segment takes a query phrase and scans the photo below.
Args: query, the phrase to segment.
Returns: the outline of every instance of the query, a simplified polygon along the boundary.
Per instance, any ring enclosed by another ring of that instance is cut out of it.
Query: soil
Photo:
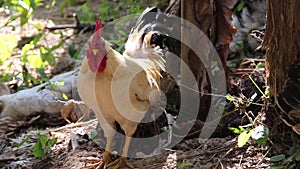
[[[92,133],[97,131],[98,122],[94,119],[87,121],[69,124],[63,121],[56,122],[56,125],[48,125],[37,123],[32,118],[25,121],[17,121],[9,119],[0,119],[0,124],[5,124],[5,131],[0,129],[1,134],[0,141],[0,168],[28,168],[71,169],[88,168],[89,165],[93,164],[102,159],[104,149],[96,143],[97,141],[91,137]],[[227,126],[237,126],[248,122],[243,120],[245,115],[241,115],[236,110],[224,116],[225,120],[221,121],[220,130],[215,133],[213,138],[207,139],[202,139],[195,137],[185,139],[174,147],[161,154],[146,158],[132,159],[128,161],[136,168],[156,169],[160,168],[164,169],[183,168],[187,169],[192,168],[227,168],[231,169],[240,168],[268,168],[270,165],[269,156],[270,146],[261,146],[250,140],[242,149],[237,146],[237,136],[227,130]],[[2,34],[10,33],[17,36],[19,41],[18,47],[14,50],[13,55],[10,60],[6,64],[14,63],[9,73],[21,72],[20,52],[23,45],[38,34],[40,32],[31,25],[27,25],[21,29],[17,20],[11,23],[16,28],[13,32],[11,27],[1,27],[0,32]],[[42,8],[37,11],[34,16],[32,22],[37,22],[43,25],[52,26],[66,24],[76,24],[73,14],[80,5],[80,1],[78,1],[78,5],[73,7],[69,6],[60,14],[58,5],[51,10]],[[50,76],[74,69],[74,60],[69,56],[67,44],[55,52],[56,61],[57,65],[47,67],[45,72]],[[38,138],[37,133],[44,134],[50,138],[57,138],[57,142],[50,148],[46,150],[46,156],[39,158],[33,156],[33,148]],[[73,43],[75,49],[80,49],[86,42],[92,33],[91,31],[80,33],[73,29],[63,29],[64,37],[68,37],[68,41]],[[48,33],[40,43],[51,46],[59,43],[62,39],[59,33],[60,30],[54,30],[58,34]],[[240,77],[236,76],[238,78],[232,78],[232,93],[239,93],[242,91],[237,91],[241,84]],[[10,16],[1,11],[0,16],[0,25],[3,25],[5,20]],[[91,1],[90,11],[97,11],[98,2]],[[17,145],[30,135],[31,139],[19,147]],[[6,69],[0,65],[0,71],[2,72]],[[250,90],[256,90],[256,88],[250,85]],[[253,113],[259,114],[261,110],[257,110]],[[45,3],[51,2],[46,0]],[[260,71],[259,75],[263,76]]]
[[[98,140],[90,138],[91,133],[95,132],[98,121],[95,119],[90,121],[69,124],[59,127],[50,127],[45,131],[41,131],[41,134],[44,134],[51,138],[57,137],[57,143],[50,149],[46,149],[47,157],[35,158],[32,151],[38,137],[37,135],[38,129],[32,128],[23,129],[19,133],[2,137],[0,138],[2,155],[0,155],[0,165],[4,168],[47,168],[54,169],[77,168],[86,168],[102,159],[104,149],[97,144]],[[262,147],[253,142],[249,142],[245,147],[237,148],[236,137],[229,136],[224,138],[217,138],[203,139],[197,138],[185,140],[171,149],[161,154],[150,157],[135,159],[129,159],[129,162],[136,168],[146,168],[152,169],[161,168],[165,169],[182,168],[233,168],[266,168],[270,165],[268,156],[269,146]],[[31,140],[25,143],[17,149],[16,146],[29,135],[32,136]],[[103,136],[99,138],[105,138]]]

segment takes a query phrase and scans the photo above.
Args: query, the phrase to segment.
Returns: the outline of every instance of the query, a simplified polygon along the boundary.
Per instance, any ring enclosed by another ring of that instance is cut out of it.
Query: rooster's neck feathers
[[[141,56],[130,57],[126,55],[122,55],[118,52],[111,48],[107,54],[108,59],[107,62],[107,66],[103,73],[104,77],[110,79],[114,78],[117,79],[121,79],[130,77],[135,76],[142,81],[147,80],[150,87],[154,87],[158,88],[161,75],[160,70],[165,71],[165,60],[163,59],[163,55],[159,52],[154,51],[154,49],[143,50],[137,53]],[[145,78],[142,77],[147,77]]]

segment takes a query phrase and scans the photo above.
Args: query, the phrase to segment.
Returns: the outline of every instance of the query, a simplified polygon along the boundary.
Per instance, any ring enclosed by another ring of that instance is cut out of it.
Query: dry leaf
[[[300,124],[297,124],[293,126],[292,128],[299,136],[300,134]]]
[[[217,27],[218,37],[216,45],[228,45],[232,40],[232,35],[236,32],[236,28],[234,28],[231,24],[232,18],[232,14],[231,10],[234,6],[236,4],[237,0],[216,0],[216,8],[217,12],[216,13],[217,21],[218,29]]]
[[[216,21],[216,25],[217,25],[215,29],[216,34],[214,38],[215,38],[216,42],[215,41],[215,46],[219,54],[223,64],[223,66],[226,66],[226,62],[229,48],[229,44],[233,39],[232,35],[236,32],[236,28],[234,28],[231,24],[232,18],[232,14],[231,10],[234,6],[236,4],[237,0],[217,0],[215,1],[216,9],[215,15]]]
[[[83,102],[72,100],[68,100],[61,109],[61,115],[65,121],[66,120],[69,123],[73,122],[77,122],[80,118],[87,119],[89,118],[90,110]]]
[[[289,119],[296,123],[300,123],[300,110],[291,110],[288,114]]]

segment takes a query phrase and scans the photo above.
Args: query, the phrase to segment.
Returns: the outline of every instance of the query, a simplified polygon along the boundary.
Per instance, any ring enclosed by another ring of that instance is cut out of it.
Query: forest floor
[[[96,130],[98,122],[94,119],[73,124],[66,123],[48,126],[39,124],[33,125],[36,117],[23,121],[9,125],[9,119],[1,119],[0,124],[5,124],[12,128],[9,132],[1,133],[0,142],[0,168],[44,168],[55,169],[88,168],[88,164],[92,164],[101,159],[104,151],[103,147],[99,146],[96,141],[90,138],[91,133]],[[129,159],[135,168],[157,169],[156,168],[170,169],[177,168],[233,168],[268,168],[270,165],[269,156],[270,146],[262,146],[250,140],[246,145],[241,148],[237,147],[237,134],[222,134],[214,134],[212,138],[207,139],[191,138],[183,140],[177,145],[161,154],[150,157],[137,159]],[[10,23],[15,25],[16,30],[12,32],[12,27],[1,27],[0,33],[5,34],[12,33],[18,37],[19,45],[14,51],[13,56],[7,64],[13,63],[12,69],[8,72],[22,71],[20,57],[22,45],[23,45],[38,34],[38,30],[30,25],[26,25],[21,29],[17,21]],[[43,25],[49,25],[76,24],[75,20],[72,16],[77,7],[67,7],[61,15],[56,7],[50,11],[46,10],[38,10],[33,17],[33,22],[40,23]],[[63,29],[64,36],[61,37],[57,29],[57,34],[48,33],[41,42],[50,46],[57,44],[65,37],[69,37],[68,41],[72,42],[74,48],[80,49],[86,42],[93,32],[76,33],[73,29]],[[50,76],[74,69],[74,60],[69,56],[67,44],[55,52],[57,65],[48,67],[45,72]],[[47,135],[50,138],[57,138],[56,145],[46,150],[46,157],[37,158],[33,156],[33,148],[38,138],[38,133]],[[235,123],[240,125],[244,115],[233,115],[227,121],[231,120],[236,116]],[[0,26],[7,19],[8,15],[1,12],[0,17]],[[30,135],[31,139],[19,147],[16,146],[22,141]],[[232,88],[236,88],[241,87],[234,83]],[[242,80],[238,78],[232,81],[239,82]],[[3,72],[5,68],[1,67],[0,71]],[[223,124],[230,124],[225,121]],[[9,82],[10,84],[16,82]]]

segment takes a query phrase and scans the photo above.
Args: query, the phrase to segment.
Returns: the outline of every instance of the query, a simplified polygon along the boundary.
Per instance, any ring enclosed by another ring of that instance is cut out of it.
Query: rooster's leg
[[[89,168],[104,169],[108,168],[107,165],[112,162],[111,157],[112,153],[111,152],[111,148],[112,142],[114,137],[112,135],[111,137],[107,137],[107,141],[105,151],[103,157],[103,159],[101,161],[94,164],[88,164],[87,167]]]
[[[115,134],[116,131],[115,130],[114,121],[109,119],[106,119],[106,121],[100,121],[101,127],[103,128],[104,134],[106,138],[106,142],[105,151],[103,155],[103,157],[101,161],[95,164],[89,165],[88,167],[99,169],[106,169],[108,168],[107,165],[112,162],[111,157],[112,153],[111,148],[112,144]]]
[[[126,137],[124,146],[123,148],[122,157],[114,161],[108,165],[106,167],[115,166],[114,169],[124,168],[123,167],[125,166],[129,168],[134,168],[127,160],[127,156],[132,136],[136,130],[136,127],[138,126],[131,126],[130,128],[128,124],[125,129],[124,127],[123,129],[125,132]]]
[[[104,153],[102,162],[100,168],[106,168],[106,165],[110,163],[112,161],[111,158],[112,153],[111,152],[111,148],[112,142],[114,137],[112,136],[108,137],[107,136],[107,141],[105,151]]]

